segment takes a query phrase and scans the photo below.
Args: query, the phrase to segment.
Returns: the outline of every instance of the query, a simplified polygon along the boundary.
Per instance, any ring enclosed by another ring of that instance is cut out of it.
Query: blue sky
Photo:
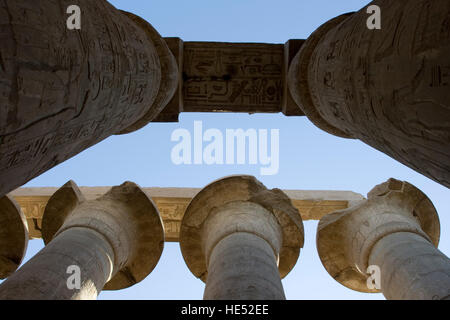
[[[60,186],[72,178],[80,186],[108,186],[117,185],[127,180],[135,182],[144,187],[202,187],[214,180],[230,174],[253,174],[269,188],[316,190],[349,190],[365,195],[374,186],[392,177],[412,183],[429,196],[440,214],[442,232],[439,249],[450,256],[450,220],[448,212],[450,207],[449,190],[357,140],[347,140],[332,136],[318,129],[304,117],[286,117],[280,114],[265,115],[185,113],[181,115],[179,123],[151,124],[132,134],[111,137],[31,181],[25,186]],[[370,1],[354,0],[339,1],[331,0],[282,0],[278,1],[256,0],[194,0],[190,1],[174,0],[114,0],[110,2],[118,8],[132,12],[146,19],[164,36],[177,36],[186,41],[218,41],[283,43],[289,39],[304,39],[324,22],[343,13],[360,9]],[[280,169],[277,175],[259,176],[259,165],[174,165],[171,160],[171,151],[176,143],[171,141],[171,134],[175,129],[184,128],[191,131],[195,120],[201,120],[205,129],[216,128],[223,132],[227,129],[280,129]],[[101,293],[98,299],[202,299],[204,284],[190,273],[183,260],[178,243],[166,243],[162,257],[156,268],[144,281],[128,289]],[[305,246],[294,269],[283,281],[287,299],[385,299],[381,294],[365,294],[352,291],[340,285],[330,277],[321,264],[316,251],[315,240],[317,222],[305,222]],[[32,256],[44,246],[41,240],[32,240],[29,245],[26,260]]]

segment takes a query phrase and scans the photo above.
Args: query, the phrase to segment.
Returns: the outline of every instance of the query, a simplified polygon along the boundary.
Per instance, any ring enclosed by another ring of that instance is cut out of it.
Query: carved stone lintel
[[[290,64],[305,40],[290,40],[284,44],[242,43],[198,42],[184,42],[178,38],[164,38],[178,61],[178,68],[181,73],[179,91],[159,116],[153,122],[168,122],[177,121],[179,112],[230,112],[253,113],[275,113],[282,112],[288,116],[304,116],[303,112],[294,101],[288,89],[287,76]]]
[[[324,191],[316,190],[312,191],[302,190],[284,190],[300,213],[303,221],[308,220],[318,220],[325,215],[334,211],[347,208],[352,202],[364,199],[362,195],[353,192],[345,191]],[[157,206],[163,220],[165,232],[165,241],[178,242],[180,226],[184,213],[191,200],[200,190],[195,188],[144,188],[145,192],[150,195]],[[42,218],[45,207],[49,199],[57,190],[57,188],[20,188],[11,193],[21,207],[27,219],[30,238],[41,238]],[[79,187],[83,195],[89,200],[93,200],[99,197],[108,191],[110,187]]]

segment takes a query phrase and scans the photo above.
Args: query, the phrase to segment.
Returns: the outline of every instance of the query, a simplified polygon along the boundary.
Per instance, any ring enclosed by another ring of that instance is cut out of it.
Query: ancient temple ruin
[[[333,278],[350,289],[365,292],[382,292],[387,299],[450,299],[450,260],[437,249],[441,231],[437,212],[425,193],[406,181],[392,179],[377,186],[366,197],[347,191],[336,192],[268,189],[253,177],[244,175],[222,178],[201,189],[170,189],[142,188],[131,181],[115,187],[82,188],[70,181],[60,188],[19,188],[35,177],[112,135],[127,134],[154,122],[176,122],[181,112],[282,113],[286,116],[305,116],[319,128],[336,136],[360,140],[446,187],[450,188],[450,2],[446,0],[376,0],[369,3],[383,9],[383,28],[374,32],[366,28],[367,8],[334,18],[321,26],[307,39],[289,39],[283,44],[186,42],[179,38],[164,38],[146,21],[132,13],[118,10],[105,0],[77,0],[86,17],[82,29],[69,33],[64,25],[67,16],[61,1],[4,0],[0,5],[0,278],[7,278],[0,286],[0,299],[95,299],[102,290],[120,290],[142,281],[156,267],[166,241],[179,241],[186,264],[194,275],[206,283],[204,299],[286,299],[281,281],[296,265],[304,238],[303,220],[320,220],[317,232],[317,248],[324,267]],[[76,290],[67,289],[65,270],[76,262],[83,271],[82,287]],[[20,268],[29,238],[43,238],[46,247]],[[379,266],[385,276],[380,289],[367,287],[369,266]]]

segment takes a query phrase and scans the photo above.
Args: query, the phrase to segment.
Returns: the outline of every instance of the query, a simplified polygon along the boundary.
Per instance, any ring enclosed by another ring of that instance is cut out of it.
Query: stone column
[[[21,263],[26,252],[29,236],[28,231],[28,227],[25,216],[17,202],[11,196],[5,196],[0,199],[0,279],[4,279],[11,275],[18,267]]]
[[[139,129],[158,115],[169,101],[178,86],[178,70],[175,59],[162,38],[150,24],[132,14],[119,11],[106,1],[78,0],[73,1],[59,0],[49,1],[8,0],[0,2],[0,19],[2,26],[0,37],[0,133],[0,197],[49,169],[113,134],[126,133]],[[81,10],[81,30],[69,30],[66,23],[71,15],[65,12],[70,5],[77,5]]]
[[[368,6],[353,14],[344,15],[331,20],[315,31],[304,44],[291,65],[289,75],[289,85],[293,98],[312,122],[320,128],[330,133],[341,137],[358,139],[445,186],[450,187],[450,66],[448,60],[450,53],[450,2],[446,0],[377,0],[370,3],[381,8],[381,30],[371,30],[366,26],[371,14],[367,13]]]
[[[75,184],[71,180],[56,192],[49,201],[45,210],[42,230],[44,242],[48,245],[0,286],[0,299],[95,299],[102,289],[109,290],[116,290],[128,287],[143,280],[155,267],[162,253],[164,241],[163,225],[156,207],[150,198],[135,183],[127,182],[112,189],[96,200],[86,201]],[[79,268],[80,287],[76,289],[76,273]]]
[[[303,225],[300,215],[286,195],[279,189],[269,190],[252,176],[230,176],[214,182],[203,189],[190,202],[182,221],[180,233],[180,245],[183,256],[192,273],[206,283],[204,299],[209,300],[277,300],[286,299],[280,278],[285,277],[295,265],[304,240]]]
[[[450,299],[450,259],[437,249],[440,233],[440,226],[437,213],[432,203],[424,193],[407,182],[391,179],[377,186],[368,194],[368,198],[347,209],[338,211],[322,218],[319,223],[317,237],[317,248],[323,265],[333,278],[348,288],[363,292],[382,292],[387,299],[404,299],[408,300],[425,299]]]

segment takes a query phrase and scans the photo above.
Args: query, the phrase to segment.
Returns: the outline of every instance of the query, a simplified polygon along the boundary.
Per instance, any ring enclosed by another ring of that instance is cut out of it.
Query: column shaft
[[[204,300],[286,300],[281,280],[294,266],[303,243],[303,226],[300,214],[293,206],[289,198],[279,189],[269,190],[253,177],[241,175],[225,177],[210,184],[201,190],[191,201],[184,215],[180,230],[180,245],[183,256],[192,273],[206,283]]]
[[[155,205],[142,189],[131,181],[112,188],[104,195],[94,200],[86,200],[79,189],[73,181],[69,181],[49,199],[43,216],[42,233],[46,247],[17,271],[0,286],[0,299],[55,299],[59,300],[74,299],[95,299],[102,290],[117,290],[129,287],[143,280],[155,267],[162,253],[164,240],[164,231],[161,219]]]
[[[42,299],[46,300],[53,299],[95,299],[106,283],[118,270],[113,270],[114,252],[107,239],[95,230],[81,227],[74,227],[64,231],[57,236],[42,250],[20,269],[0,285],[0,299],[30,299],[35,300]],[[77,266],[80,271],[80,289],[73,288],[68,286],[68,279],[75,273],[67,269],[71,266]]]
[[[269,299],[273,300],[280,299],[285,299],[284,293],[278,268],[279,254],[282,244],[282,230],[273,214],[260,205],[255,203],[242,201],[234,201],[222,206],[211,212],[203,227],[203,247],[208,267],[208,272],[204,299],[259,300]]]
[[[173,94],[177,84],[176,62],[163,40],[150,24],[138,23],[112,6],[108,1],[77,0],[73,3],[63,0],[46,1],[10,0],[0,2],[0,18],[2,29],[0,36],[0,152],[0,197],[60,163],[112,135],[124,131],[128,132],[143,126],[142,118],[149,122],[163,109],[167,100],[166,95]],[[81,29],[70,30],[66,25],[71,15],[66,13],[69,6],[76,4],[80,10]]]
[[[317,237],[317,246],[320,258],[324,266],[333,278],[348,288],[362,292],[382,292],[387,299],[448,299],[450,292],[450,260],[437,249],[440,235],[440,227],[438,215],[430,199],[419,189],[405,181],[391,179],[374,187],[368,194],[368,199],[356,203],[347,209],[326,215],[319,221]]]
[[[417,300],[444,299],[450,299],[450,259],[437,249],[426,239],[418,234],[405,232],[401,232],[388,235],[379,240],[372,250],[369,260],[369,264],[378,266],[380,268],[381,286],[383,293],[387,299]]]
[[[294,60],[290,69],[289,87],[295,100],[312,122],[329,133],[348,138],[357,138],[415,170],[450,188],[450,131],[450,87],[448,58],[450,54],[450,2],[446,0],[377,0],[370,3],[380,8],[381,29],[370,29],[366,26],[372,15],[367,13],[368,6],[353,14],[341,16],[326,23],[310,36]]]
[[[276,257],[271,246],[262,238],[250,233],[239,232],[228,236],[221,240],[215,247],[211,255],[208,270],[208,276],[204,296],[204,300],[217,300],[221,299],[240,300],[284,300],[285,296],[278,269]]]

